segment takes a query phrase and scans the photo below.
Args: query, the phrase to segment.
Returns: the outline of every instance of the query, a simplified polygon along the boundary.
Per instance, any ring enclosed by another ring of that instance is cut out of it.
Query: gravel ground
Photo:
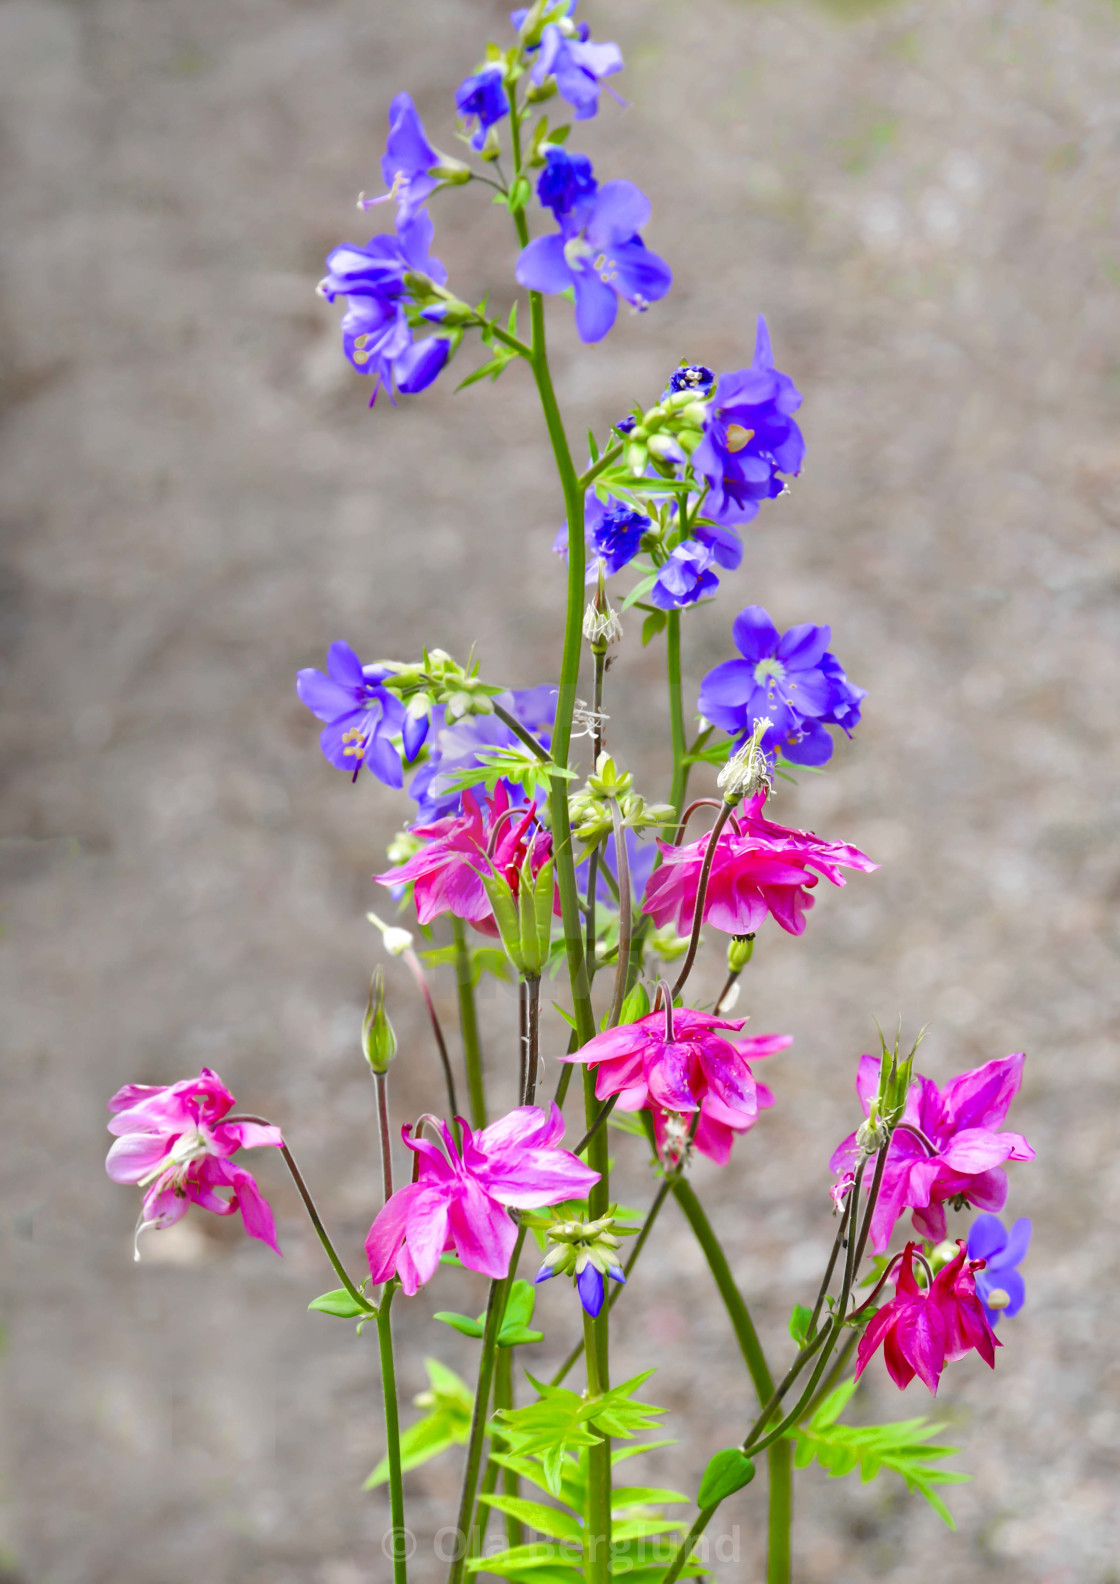
[[[260,1167],[280,1219],[284,1261],[200,1214],[131,1261],[133,1198],[103,1178],[103,1101],[118,1084],[216,1065],[247,1105],[281,1119],[354,1264],[375,1196],[370,1095],[355,1051],[377,867],[404,805],[369,782],[355,789],[323,763],[291,678],[340,634],[369,654],[412,654],[421,634],[521,685],[550,677],[558,647],[557,497],[524,378],[369,412],[313,285],[328,247],[360,232],[353,195],[374,185],[388,98],[406,85],[445,144],[450,91],[505,16],[500,4],[371,0],[1,0],[0,27],[5,209],[0,611],[3,675],[3,1325],[0,1573],[13,1584],[355,1584],[386,1579],[384,1495],[359,1489],[381,1449],[374,1342],[304,1308],[328,1274],[277,1161]],[[789,1305],[807,1294],[829,1238],[827,1153],[852,1123],[854,1059],[883,1023],[933,1024],[922,1060],[934,1077],[1025,1047],[1029,1074],[1015,1116],[1040,1158],[1014,1174],[1011,1209],[1035,1218],[1028,1309],[1008,1326],[995,1378],[975,1360],[955,1367],[938,1407],[975,1482],[951,1491],[955,1535],[896,1483],[800,1477],[797,1584],[1115,1584],[1120,1578],[1120,1371],[1117,1366],[1117,750],[1120,60],[1116,9],[1095,0],[948,0],[873,8],[619,0],[590,7],[597,33],[623,44],[629,111],[608,104],[580,143],[653,196],[649,241],[677,272],[670,300],[586,353],[555,313],[557,377],[576,434],[656,390],[682,354],[731,368],[748,360],[760,309],[803,392],[809,464],[794,492],[762,517],[720,603],[685,623],[689,679],[727,655],[731,612],[756,599],[786,623],[829,620],[850,675],[871,690],[864,727],[829,775],[780,792],[778,817],[857,842],[884,868],[822,898],[802,942],[768,931],[749,972],[751,1026],[797,1036],[771,1075],[779,1102],[726,1171],[695,1174],[778,1358]],[[752,1408],[707,1272],[673,1214],[628,1295],[616,1369],[647,1367],[691,1479]],[[659,656],[628,644],[615,671],[615,743],[655,796],[665,784]],[[439,249],[466,297],[507,276],[513,253],[499,216],[467,191],[439,204]],[[472,1346],[425,1317],[482,1301],[446,1278],[410,1308],[402,1388],[421,1390],[423,1352],[466,1369]],[[458,1470],[448,1457],[413,1476],[417,1584],[437,1578],[429,1537],[447,1519]],[[403,975],[392,969],[403,1107],[431,1096],[434,1064]],[[719,1580],[757,1578],[763,1482],[727,1505]],[[571,1303],[549,1289],[535,1367],[568,1346]],[[495,990],[482,1009],[495,1065],[511,1052],[512,1002]],[[864,1411],[901,1417],[927,1407],[880,1378]],[[639,1151],[620,1138],[624,1194],[649,1196]]]

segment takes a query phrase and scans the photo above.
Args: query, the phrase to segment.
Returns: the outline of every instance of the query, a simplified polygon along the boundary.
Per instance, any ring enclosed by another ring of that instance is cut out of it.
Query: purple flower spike
[[[639,232],[649,219],[650,205],[644,194],[630,181],[616,180],[605,183],[590,197],[575,202],[570,212],[559,217],[560,233],[536,238],[521,252],[515,273],[520,284],[531,290],[554,294],[574,289],[577,331],[585,344],[600,341],[614,325],[620,296],[641,312],[668,292],[672,277],[668,265],[644,246]]]
[[[1017,1269],[1028,1251],[1032,1232],[1032,1222],[1027,1218],[1020,1218],[1007,1231],[997,1216],[983,1213],[975,1220],[969,1233],[967,1249],[969,1260],[986,1260],[986,1268],[975,1273],[976,1289],[990,1324],[994,1326],[1002,1313],[1013,1316],[1021,1310],[1025,1301],[1025,1284]]]
[[[402,729],[406,719],[402,702],[380,685],[386,673],[380,667],[365,667],[349,645],[340,641],[330,645],[327,674],[308,667],[297,674],[297,693],[300,699],[319,719],[327,722],[319,740],[323,754],[333,766],[352,772],[355,781],[363,763],[386,785],[397,788],[404,784],[400,756],[390,739],[392,734]]]

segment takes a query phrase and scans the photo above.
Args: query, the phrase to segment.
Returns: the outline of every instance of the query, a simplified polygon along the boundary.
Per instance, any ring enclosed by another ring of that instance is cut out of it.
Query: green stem
[[[396,1285],[390,1283],[385,1290],[377,1314],[377,1321],[384,1405],[392,1528],[392,1555],[394,1584],[407,1584],[407,1567],[408,1541],[405,1526],[402,1469],[397,1397],[390,1311]]]
[[[610,1440],[605,1436],[588,1448],[588,1499],[584,1556],[584,1577],[588,1584],[609,1584],[611,1577],[611,1466]],[[584,1312],[584,1351],[586,1360],[588,1393],[592,1398],[601,1396],[607,1388],[607,1383],[599,1368],[598,1322]]]
[[[495,1409],[508,1409],[513,1407],[513,1385],[512,1348],[500,1348],[497,1354],[495,1384]],[[522,1544],[524,1539],[524,1527],[521,1521],[510,1514],[505,1514],[507,1543],[511,1548]],[[520,1479],[515,1470],[502,1468],[503,1494],[517,1498],[520,1494]]]
[[[374,1314],[374,1308],[353,1283],[347,1273],[323,1224],[311,1195],[291,1153],[286,1144],[281,1144],[281,1153],[303,1202],[312,1224],[335,1271],[352,1300],[368,1315]],[[244,1121],[270,1125],[263,1117],[240,1113],[224,1120],[228,1122]]]
[[[792,1576],[793,1466],[793,1444],[787,1439],[781,1439],[771,1447],[768,1454],[769,1483],[768,1522],[768,1546],[766,1584],[789,1584]]]
[[[673,759],[672,781],[669,800],[678,820],[685,801],[689,776],[689,767],[683,704],[681,653],[681,624],[679,611],[670,611],[667,620],[667,661],[670,727]]]
[[[673,1191],[703,1251],[725,1307],[760,1402],[765,1403],[773,1393],[773,1380],[750,1314],[735,1282],[720,1244],[703,1209],[686,1179],[682,1178],[673,1185]]]
[[[607,1027],[614,1028],[618,1023],[626,993],[630,964],[632,933],[632,890],[630,878],[629,861],[621,810],[616,798],[610,797],[610,803],[614,834],[619,896],[619,919],[618,956],[612,1000]]]
[[[455,952],[455,963],[463,1053],[467,1078],[472,1126],[477,1130],[487,1126],[487,1113],[483,1069],[474,986],[472,982],[472,962],[463,921],[453,916],[452,923]]]
[[[581,488],[585,490],[605,471],[617,461],[623,454],[625,447],[621,442],[611,446],[601,455],[599,459],[580,475],[578,481]]]
[[[713,1506],[700,1510],[691,1528],[681,1543],[668,1570],[659,1584],[674,1584],[688,1560],[695,1542],[706,1528],[717,1508]]]

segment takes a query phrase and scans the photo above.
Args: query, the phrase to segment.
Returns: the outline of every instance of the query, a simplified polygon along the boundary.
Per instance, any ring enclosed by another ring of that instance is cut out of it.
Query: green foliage
[[[477,986],[483,972],[489,972],[500,979],[509,980],[512,972],[507,955],[498,947],[470,947],[471,985]],[[457,949],[454,944],[425,951],[420,954],[423,963],[429,967],[448,965],[453,967],[457,961]]]
[[[521,354],[514,349],[498,341],[494,334],[495,321],[487,321],[481,331],[481,339],[493,354],[490,361],[467,375],[456,388],[458,392],[488,376],[494,382],[503,373],[508,364]],[[516,336],[517,306],[516,301],[511,308],[506,327],[507,334]],[[495,202],[507,203],[504,195],[497,195]],[[481,316],[484,305],[480,305],[479,312]]]
[[[481,764],[460,769],[453,781],[448,782],[448,790],[459,792],[478,785],[483,785],[489,794],[493,794],[499,780],[513,781],[522,786],[528,795],[539,793],[547,795],[552,779],[559,778],[570,780],[576,779],[576,771],[562,768],[550,761],[543,761],[519,743],[506,747],[495,746],[479,749]]]
[[[790,1336],[799,1346],[803,1346],[808,1339],[812,1320],[812,1310],[805,1305],[795,1304],[791,1313],[788,1327]]]
[[[752,1481],[755,1474],[754,1465],[739,1447],[720,1450],[710,1460],[701,1481],[697,1497],[697,1506],[703,1509],[716,1505]]]
[[[501,1432],[512,1454],[522,1457],[539,1456],[547,1490],[553,1495],[560,1496],[565,1463],[573,1450],[594,1445],[604,1436],[629,1439],[638,1431],[654,1427],[655,1417],[666,1410],[633,1400],[633,1392],[653,1373],[652,1369],[598,1396],[589,1398],[563,1387],[547,1385],[528,1377],[538,1393],[538,1400],[521,1408],[499,1412]]]
[[[967,1482],[971,1475],[929,1466],[937,1460],[953,1455],[960,1449],[925,1444],[945,1427],[921,1417],[897,1423],[877,1426],[851,1426],[836,1422],[855,1390],[855,1381],[848,1381],[829,1395],[807,1424],[787,1433],[796,1443],[795,1466],[803,1469],[815,1459],[834,1477],[841,1477],[859,1468],[863,1483],[871,1481],[885,1468],[901,1476],[910,1491],[921,1495],[950,1528],[955,1527],[950,1512],[934,1486]]]
[[[400,1441],[402,1468],[406,1471],[427,1461],[453,1445],[464,1445],[468,1439],[473,1407],[473,1393],[463,1380],[436,1359],[428,1358],[424,1360],[431,1388],[415,1397],[416,1406],[430,1410],[425,1416],[405,1430]],[[371,1489],[385,1482],[389,1475],[388,1459],[384,1457],[369,1475],[363,1488]]]
[[[654,608],[645,617],[641,631],[641,642],[643,647],[647,646],[652,639],[663,631],[667,624],[667,613],[658,609]]]
[[[369,1318],[374,1311],[371,1304],[360,1308],[346,1289],[340,1288],[321,1295],[313,1300],[308,1306],[309,1311],[315,1311],[343,1318]]]
[[[502,1324],[497,1337],[498,1346],[511,1347],[543,1340],[543,1333],[528,1328],[534,1312],[536,1292],[532,1283],[518,1279],[511,1287]],[[483,1337],[485,1314],[476,1319],[454,1312],[436,1312],[433,1318],[447,1324],[462,1334],[477,1339]]]

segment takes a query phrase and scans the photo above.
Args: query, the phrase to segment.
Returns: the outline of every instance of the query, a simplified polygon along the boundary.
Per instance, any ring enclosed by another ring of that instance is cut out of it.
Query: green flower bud
[[[750,960],[753,954],[755,936],[751,934],[733,937],[729,944],[727,956],[728,973],[740,973]]]
[[[769,762],[760,745],[763,736],[772,723],[763,717],[756,723],[751,737],[727,763],[717,777],[717,786],[723,794],[726,802],[734,806],[744,798],[752,796],[764,788],[768,793],[771,786]]]
[[[379,1075],[385,1072],[396,1053],[397,1047],[396,1037],[385,1008],[385,990],[384,977],[381,969],[377,967],[371,979],[369,996],[362,1026],[362,1049],[372,1072]]]

